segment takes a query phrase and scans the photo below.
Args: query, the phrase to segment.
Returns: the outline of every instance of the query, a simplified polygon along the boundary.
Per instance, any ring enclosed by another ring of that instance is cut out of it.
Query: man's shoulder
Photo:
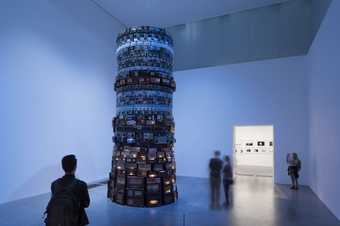
[[[215,163],[219,163],[217,164],[223,163],[223,160],[222,160],[218,158],[212,158],[211,161]]]
[[[56,186],[55,185],[60,183],[60,180],[63,178],[59,178],[57,179],[51,183],[52,186]]]
[[[76,178],[77,179],[75,179],[78,185],[83,188],[87,188],[87,183],[81,180]]]

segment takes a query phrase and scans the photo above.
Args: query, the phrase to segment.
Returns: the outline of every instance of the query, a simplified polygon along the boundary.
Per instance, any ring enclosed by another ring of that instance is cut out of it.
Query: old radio
[[[113,183],[108,183],[107,186],[107,198],[112,198],[114,196],[114,192],[115,188],[112,184]]]
[[[116,176],[119,177],[125,177],[126,173],[126,171],[124,170],[116,170]]]
[[[158,153],[157,151],[157,158],[159,163],[164,163],[162,162],[166,161],[165,154],[163,151],[159,151]]]
[[[175,169],[175,163],[173,162],[169,162],[165,164],[165,169],[167,170],[171,170]]]
[[[143,198],[144,200],[144,192],[145,191],[141,190],[127,189],[127,197],[132,198]]]
[[[146,186],[146,190],[148,194],[156,194],[160,193],[161,189],[161,184],[147,184]]]
[[[115,164],[117,170],[124,170],[125,168],[125,161],[123,160],[118,160],[120,161],[116,161]]]
[[[140,207],[144,207],[145,203],[144,205],[145,202],[144,197],[140,198],[131,198],[127,197],[126,204],[130,206]]]
[[[174,186],[171,184],[169,185],[164,185],[163,190],[164,194],[169,194],[174,192],[175,190]]]
[[[146,164],[146,153],[144,152],[140,152],[138,155],[137,159],[137,163],[143,165],[141,164]]]
[[[153,171],[159,172],[164,170],[164,165],[162,164],[153,164]]]
[[[138,164],[138,169],[142,171],[151,171],[151,164]]]
[[[137,174],[140,176],[147,177],[149,171],[151,171],[151,164],[147,164],[143,163],[144,164],[138,164],[138,170]]]
[[[148,151],[148,161],[155,161],[157,156],[157,148],[149,148]]]
[[[127,170],[137,170],[137,164],[135,163],[126,163],[125,166]]]
[[[170,193],[168,194],[164,194],[163,199],[163,203],[166,204],[172,203],[175,202],[176,198],[176,195],[174,193]]]
[[[167,186],[172,184],[172,180],[171,176],[167,175],[169,176],[164,176],[163,178],[163,182],[164,186]]]
[[[126,184],[125,175],[124,177],[118,176],[117,175],[115,187],[116,191],[124,191],[126,186]]]
[[[146,192],[149,194],[159,194],[161,192],[162,186],[161,182],[161,178],[147,178],[146,181]]]
[[[161,182],[161,178],[157,177],[150,177],[146,178],[146,183],[149,184],[160,184]]]
[[[123,192],[116,192],[114,196],[114,200],[118,203],[121,204],[125,204],[125,193]]]
[[[128,176],[127,179],[127,188],[131,189],[135,189],[142,190],[144,189],[144,179],[143,177],[133,176]]]

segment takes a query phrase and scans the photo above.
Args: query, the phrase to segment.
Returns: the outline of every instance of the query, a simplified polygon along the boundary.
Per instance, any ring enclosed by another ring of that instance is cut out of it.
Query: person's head
[[[298,157],[297,153],[292,153],[293,155],[293,157],[296,161],[298,158]]]
[[[77,166],[77,160],[75,155],[66,155],[68,156],[64,156],[62,160],[62,167],[65,172],[65,174],[74,174],[76,170]]]
[[[230,157],[227,155],[224,156],[224,160],[226,163],[230,163]]]
[[[215,151],[214,152],[214,157],[216,158],[220,158],[221,154],[221,152],[217,150]]]

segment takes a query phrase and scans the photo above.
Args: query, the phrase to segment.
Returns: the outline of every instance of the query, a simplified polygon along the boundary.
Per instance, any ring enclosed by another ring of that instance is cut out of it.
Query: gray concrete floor
[[[209,181],[206,179],[183,177],[178,178],[178,183],[180,199],[176,204],[167,206],[149,209],[125,207],[117,205],[106,199],[106,186],[101,186],[93,188],[90,193],[92,200],[91,207],[87,210],[92,226],[198,226],[225,226],[229,225],[238,226],[340,226],[340,222],[336,219],[316,196],[312,192],[309,188],[303,187],[298,192],[290,190],[288,186],[277,185],[273,186],[271,178],[239,176],[233,188],[233,203],[230,207],[211,210],[209,206]],[[49,198],[49,194],[22,200],[0,205],[0,226],[36,226],[43,225],[41,216],[45,206]]]

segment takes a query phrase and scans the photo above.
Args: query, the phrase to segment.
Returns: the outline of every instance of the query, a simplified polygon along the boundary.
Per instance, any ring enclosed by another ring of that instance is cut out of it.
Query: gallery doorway
[[[233,157],[234,171],[236,175],[262,176],[269,177],[274,177],[274,127],[271,125],[254,125],[250,126],[234,126]]]

